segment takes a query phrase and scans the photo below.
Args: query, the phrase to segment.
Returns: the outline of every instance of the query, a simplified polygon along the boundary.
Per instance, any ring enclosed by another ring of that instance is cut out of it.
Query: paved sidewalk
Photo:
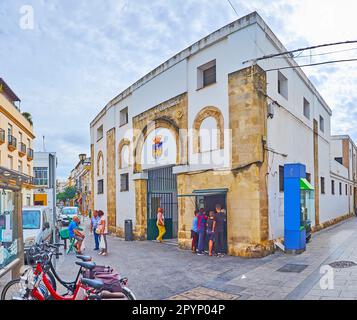
[[[95,261],[100,264],[108,264],[118,269],[123,276],[129,277],[129,286],[136,294],[139,299],[272,299],[357,299],[357,267],[341,269],[328,269],[332,276],[334,288],[325,290],[320,287],[320,279],[327,275],[320,273],[321,266],[325,266],[333,262],[342,260],[357,261],[357,218],[353,218],[315,234],[308,246],[307,251],[300,255],[289,255],[279,252],[261,259],[245,259],[237,257],[226,257],[222,258],[194,255],[190,251],[182,250],[172,244],[160,244],[148,241],[142,242],[126,242],[116,237],[108,237],[109,253],[107,257],[97,256],[92,249],[92,236],[88,235],[86,242],[86,253],[93,255]],[[59,272],[69,278],[74,276],[75,268],[67,268],[73,265],[75,259],[73,255],[65,258],[59,268]],[[287,268],[287,272],[278,271],[283,267]]]
[[[309,299],[313,300],[322,299],[357,299],[357,265],[349,268],[334,269],[327,267],[328,273],[324,274],[320,273],[321,267],[326,266],[332,262],[344,260],[357,262],[357,218],[353,218],[313,235],[312,242],[308,244],[307,251],[300,255],[287,255],[279,252],[261,259],[245,259],[237,257],[227,257],[223,258],[193,255],[190,251],[180,249],[172,244],[160,244],[148,241],[140,242],[126,242],[116,237],[108,237],[109,253],[107,257],[98,256],[92,249],[93,239],[91,235],[87,236],[85,254],[90,254],[98,264],[110,265],[117,269],[121,275],[129,278],[129,286],[135,293],[138,299],[235,299],[239,300],[246,299]],[[62,257],[58,264],[58,272],[65,279],[70,280],[74,278],[77,271],[74,255]],[[321,277],[332,280],[333,289],[324,289],[320,285]],[[329,273],[333,276],[328,278]]]

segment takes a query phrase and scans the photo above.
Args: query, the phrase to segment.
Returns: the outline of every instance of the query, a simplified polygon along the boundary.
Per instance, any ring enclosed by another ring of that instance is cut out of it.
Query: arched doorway
[[[148,190],[147,231],[147,240],[155,240],[158,235],[158,230],[156,225],[157,215],[157,209],[160,207],[164,209],[166,233],[163,239],[176,239],[178,230],[178,213],[177,190],[176,176],[172,172],[172,166],[163,168],[151,170],[148,171]]]
[[[173,167],[177,161],[177,140],[176,133],[170,128],[162,127],[158,127],[148,132],[142,148],[141,157],[141,167],[143,171],[147,173],[148,180],[147,183],[147,240],[155,240],[158,235],[158,230],[156,225],[157,215],[157,209],[160,207],[164,209],[166,232],[164,239],[170,239],[177,238],[178,228],[178,214],[177,191],[177,184],[176,177],[173,173]]]

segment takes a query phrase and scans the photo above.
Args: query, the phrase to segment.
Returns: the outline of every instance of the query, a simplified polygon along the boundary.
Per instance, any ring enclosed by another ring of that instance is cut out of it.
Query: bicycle
[[[69,295],[68,294],[60,295],[53,287],[47,276],[47,272],[49,269],[49,262],[54,254],[53,250],[48,250],[47,252],[38,254],[33,257],[36,261],[36,269],[29,268],[21,278],[20,282],[21,286],[20,295],[14,298],[16,300],[48,300],[48,295],[43,291],[44,287],[52,299],[57,300],[87,300],[88,295],[96,293],[99,290],[105,285],[103,283],[97,280],[85,279],[81,279],[77,281],[73,294]],[[78,265],[90,269],[94,268],[95,263],[77,262]],[[42,281],[44,286],[45,287],[41,286]]]
[[[65,281],[59,276],[54,267],[51,258],[49,262],[49,269],[47,272],[47,276],[52,286],[55,291],[57,290],[57,285],[56,280],[64,287],[68,290],[68,294],[74,291],[79,278],[83,272],[83,267],[80,268],[74,281]],[[21,278],[20,278],[9,281],[5,286],[2,291],[0,299],[3,300],[13,300],[13,297],[17,295],[21,290]],[[31,247],[27,253],[27,260],[30,265],[34,265],[33,257],[39,254],[49,248],[57,249],[59,247],[64,245],[60,244],[56,244],[42,243],[42,244]],[[88,262],[93,259],[89,256],[76,255],[76,257],[84,262]],[[62,255],[61,253],[55,252],[56,256]],[[50,299],[50,295],[48,293],[46,298]],[[46,286],[42,285],[43,292]],[[22,276],[25,276],[27,270],[26,270]]]
[[[112,292],[105,290],[105,286],[111,290],[114,288],[109,284],[104,285],[103,281],[93,279],[97,276],[99,278],[104,274],[110,278],[114,271],[111,267],[98,266],[94,263],[90,263],[92,257],[77,255],[81,262],[77,261],[76,264],[81,266],[74,282],[67,282],[62,280],[57,273],[52,264],[52,255],[58,254],[57,250],[60,244],[49,244],[45,243],[35,247],[30,252],[31,255],[29,260],[35,260],[36,264],[36,269],[28,268],[22,277],[8,283],[5,287],[1,295],[2,300],[10,300],[6,298],[18,300],[46,300],[50,299],[61,300],[109,300],[136,300],[134,293],[127,287],[128,279],[122,278],[114,281],[120,284],[120,292]],[[56,290],[51,277],[56,279],[69,291],[63,295],[59,295]],[[8,294],[11,287],[16,294]],[[85,277],[79,280],[80,276]]]

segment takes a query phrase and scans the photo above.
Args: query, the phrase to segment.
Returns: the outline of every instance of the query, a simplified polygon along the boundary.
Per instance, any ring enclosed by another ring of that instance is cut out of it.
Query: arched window
[[[118,167],[119,169],[128,168],[130,165],[131,160],[130,151],[130,141],[127,139],[122,139],[120,143],[119,142],[118,153]]]
[[[97,176],[105,175],[104,174],[104,159],[102,151],[99,151],[97,157]]]
[[[197,153],[220,149],[224,149],[224,121],[223,116],[221,112],[218,108],[214,107],[204,107],[197,115],[194,121],[193,126],[193,134],[192,138],[193,146],[193,153]]]
[[[200,152],[206,152],[215,150],[219,149],[218,146],[218,132],[217,121],[216,119],[212,117],[208,117],[202,121],[199,133],[199,137],[200,141],[199,143],[200,147]]]

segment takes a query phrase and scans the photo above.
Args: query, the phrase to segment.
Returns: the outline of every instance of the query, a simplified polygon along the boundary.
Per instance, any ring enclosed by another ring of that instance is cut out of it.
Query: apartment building
[[[13,277],[19,277],[20,268],[23,264],[23,232],[22,209],[22,205],[32,205],[33,183],[33,158],[34,156],[32,147],[34,138],[33,126],[30,119],[26,118],[21,112],[19,106],[20,100],[14,92],[3,79],[0,78],[0,278],[9,271],[13,271]]]

